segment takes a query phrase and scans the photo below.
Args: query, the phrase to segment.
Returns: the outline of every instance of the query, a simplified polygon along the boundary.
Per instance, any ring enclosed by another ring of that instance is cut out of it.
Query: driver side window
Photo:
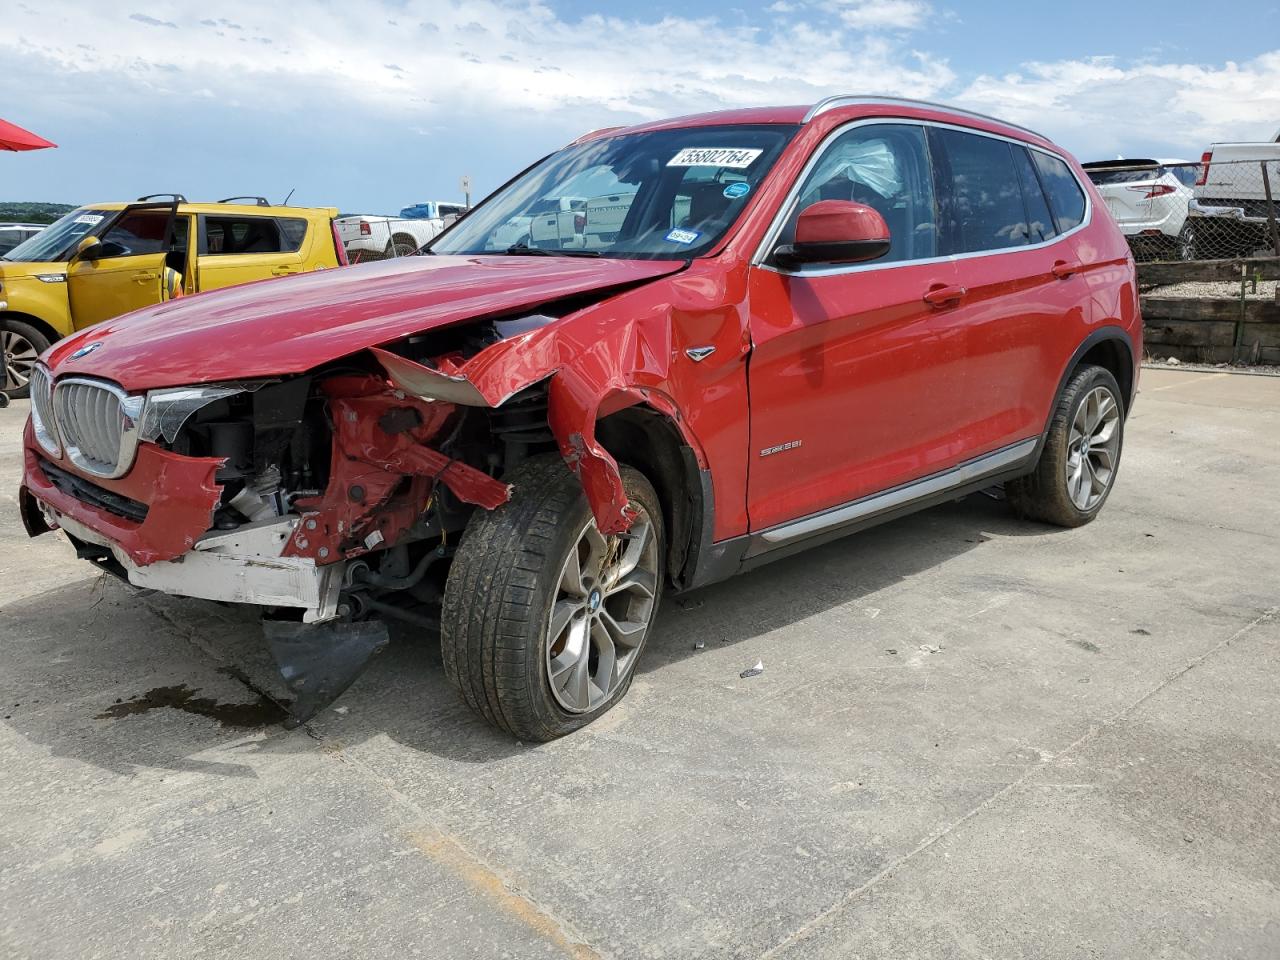
[[[780,243],[793,243],[797,218],[804,209],[821,200],[841,200],[859,202],[878,211],[890,229],[891,242],[889,253],[874,262],[879,263],[922,259],[937,256],[938,238],[936,203],[924,131],[922,127],[906,124],[875,124],[856,127],[835,139],[824,150],[800,189],[799,199],[781,235]]]

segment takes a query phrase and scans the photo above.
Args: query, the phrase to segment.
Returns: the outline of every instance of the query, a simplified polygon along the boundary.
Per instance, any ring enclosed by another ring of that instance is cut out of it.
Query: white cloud
[[[127,16],[93,3],[62,3],[53,12],[21,6],[0,41],[0,50],[37,56],[59,73],[114,76],[145,89],[171,96],[216,85],[226,96],[269,109],[279,99],[262,94],[274,84],[293,81],[375,106],[380,110],[574,111],[651,118],[687,111],[773,102],[803,102],[848,89],[855,77],[874,77],[874,92],[930,96],[954,80],[944,58],[917,56],[894,42],[852,27],[906,23],[920,4],[910,0],[872,0],[840,5],[851,26],[834,26],[810,10],[759,27],[715,19],[668,16],[657,20],[594,14],[572,22],[537,0],[410,0],[395,7],[395,20],[372,16],[359,5],[329,7],[323,16],[299,16],[294,8],[240,0],[220,4],[216,21],[197,3],[146,4]]]
[[[932,5],[922,0],[838,0],[830,5],[838,12],[843,23],[852,28],[860,30],[895,29],[905,30],[918,28],[925,25],[932,12]]]
[[[1013,74],[978,76],[955,95],[956,102],[1038,129],[1069,146],[1085,160],[1132,151],[1132,144],[1152,144],[1180,151],[1193,161],[1212,141],[1270,139],[1280,119],[1280,50],[1246,62],[1220,65],[1161,63],[1125,64],[1105,58],[1027,64]]]

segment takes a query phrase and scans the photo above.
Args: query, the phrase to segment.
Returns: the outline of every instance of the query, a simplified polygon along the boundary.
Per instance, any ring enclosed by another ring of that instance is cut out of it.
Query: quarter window
[[[822,200],[854,201],[871,207],[881,214],[890,230],[891,244],[889,252],[874,263],[916,260],[938,255],[937,211],[923,127],[904,124],[877,124],[857,127],[837,138],[823,153],[801,187],[798,201],[779,238],[782,244],[793,243],[798,216],[808,207]]]
[[[930,128],[930,141],[938,159],[939,191],[943,199],[943,219],[948,240],[948,253],[965,253],[1022,246],[1028,243],[1027,215],[1015,166],[1012,145],[1003,140],[941,128]]]
[[[1036,150],[1031,152],[1055,218],[1059,232],[1065,232],[1079,225],[1083,220],[1086,205],[1084,195],[1079,184],[1066,163],[1059,159]]]
[[[1032,161],[1026,148],[1016,146],[1012,148],[1027,217],[1027,234],[1029,243],[1039,243],[1050,239],[1056,235],[1055,225]]]

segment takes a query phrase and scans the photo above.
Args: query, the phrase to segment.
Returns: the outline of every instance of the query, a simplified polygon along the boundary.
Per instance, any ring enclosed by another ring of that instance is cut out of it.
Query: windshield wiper
[[[505,255],[546,256],[558,256],[581,257],[599,258],[603,255],[599,251],[558,248],[534,248],[522,242],[511,246],[505,250]]]

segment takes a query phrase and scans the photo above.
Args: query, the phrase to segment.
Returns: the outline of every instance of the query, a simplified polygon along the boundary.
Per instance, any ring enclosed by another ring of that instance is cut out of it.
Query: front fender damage
[[[371,351],[397,387],[421,400],[495,408],[529,386],[548,381],[548,424],[566,463],[580,481],[600,531],[609,535],[626,531],[634,519],[617,462],[597,440],[594,428],[598,417],[642,402],[678,419],[675,407],[656,387],[665,377],[665,360],[670,347],[656,349],[645,341],[636,323],[611,324],[594,337],[570,336],[554,325],[498,342],[461,363],[445,357],[432,368],[386,349],[375,348]]]

